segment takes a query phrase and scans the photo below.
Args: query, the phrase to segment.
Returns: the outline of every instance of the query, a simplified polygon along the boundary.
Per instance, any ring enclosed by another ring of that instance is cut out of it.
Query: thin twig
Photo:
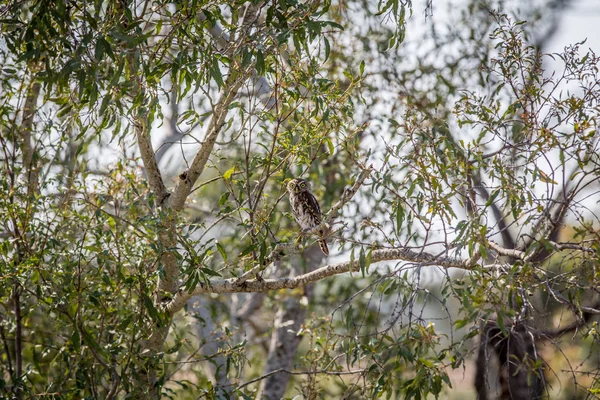
[[[324,370],[314,371],[291,371],[284,369],[277,369],[252,380],[248,381],[241,385],[235,389],[240,389],[244,387],[262,380],[279,373],[285,373],[291,375],[316,375],[320,374],[331,375],[348,375],[361,374],[365,372],[365,369],[354,370],[348,371],[328,371]]]

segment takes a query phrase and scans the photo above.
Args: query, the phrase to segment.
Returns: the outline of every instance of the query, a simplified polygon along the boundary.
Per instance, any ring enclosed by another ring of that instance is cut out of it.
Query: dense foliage
[[[307,2],[137,1],[91,2],[42,0],[5,2],[0,6],[0,342],[0,396],[23,398],[283,398],[441,398],[451,391],[453,371],[469,371],[480,398],[497,389],[503,398],[580,397],[597,394],[599,365],[597,328],[600,239],[598,213],[600,75],[597,56],[575,43],[560,54],[545,54],[533,38],[545,16],[534,9],[510,16],[512,3],[473,1],[444,13],[448,21],[431,21],[437,10],[401,0],[373,2]],[[296,176],[309,180],[329,226],[329,259],[321,253],[313,237],[299,234],[286,200],[286,181]]]

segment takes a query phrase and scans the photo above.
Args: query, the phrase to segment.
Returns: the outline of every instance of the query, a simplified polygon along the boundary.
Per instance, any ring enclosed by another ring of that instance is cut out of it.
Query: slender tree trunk
[[[205,305],[207,303],[206,299],[200,296],[195,296],[188,301],[188,310],[192,313],[199,317],[193,327],[198,338],[203,339],[207,339],[206,343],[200,343],[201,349],[201,353],[208,356],[218,353],[219,349],[219,341],[211,339],[215,336],[216,331],[219,329],[215,323],[211,314]],[[223,356],[219,356],[213,358],[209,361],[202,364],[204,370],[207,376],[214,382],[215,386],[223,387],[227,387],[229,383],[227,376],[227,358]]]
[[[21,124],[21,130],[20,134],[21,138],[21,146],[24,171],[26,175],[26,182],[28,182],[28,195],[32,197],[37,187],[37,170],[34,165],[35,161],[34,156],[35,150],[33,141],[31,137],[33,129],[33,121],[37,107],[37,102],[41,87],[40,83],[34,81],[29,88],[23,110],[23,114]],[[31,79],[35,79],[34,75]]]
[[[298,297],[288,297],[281,305],[276,313],[274,323],[274,330],[272,334],[267,361],[263,372],[266,374],[279,369],[289,370],[293,369],[295,356],[302,337],[297,334],[305,320],[308,308]],[[286,373],[278,373],[270,376],[262,381],[256,399],[277,400],[283,398],[291,376]],[[318,246],[314,245],[305,251],[302,258],[298,261],[293,269],[293,274],[302,273],[302,264],[306,265],[306,272],[316,269],[320,264],[324,256]],[[313,285],[305,287],[304,295],[310,304],[313,294]]]
[[[20,383],[22,372],[22,325],[21,304],[20,299],[21,289],[19,284],[15,283],[13,290],[13,302],[15,317],[15,346],[14,344],[15,352],[15,372],[14,377],[15,381],[14,390],[15,397],[19,400],[22,396],[22,391]]]
[[[40,83],[35,81],[35,73],[31,72],[31,77],[32,81],[28,87],[27,94],[23,108],[20,129],[19,143],[22,154],[23,169],[21,173],[27,183],[27,191],[28,199],[26,209],[30,209],[30,203],[38,189],[37,169],[35,165],[35,150],[34,141],[32,138],[34,116],[37,110],[37,103],[41,87]],[[21,307],[21,284],[16,276],[14,281],[12,301],[15,318],[15,326],[14,361],[15,359],[13,389],[15,398],[19,399],[23,396],[20,382],[23,371],[23,365],[22,358],[23,350],[22,346],[23,340],[22,312]],[[24,228],[25,232],[15,234],[17,251],[14,265],[18,269],[21,263],[26,257],[28,251],[28,247],[25,242],[27,228]],[[17,223],[15,223],[15,232],[18,232]]]

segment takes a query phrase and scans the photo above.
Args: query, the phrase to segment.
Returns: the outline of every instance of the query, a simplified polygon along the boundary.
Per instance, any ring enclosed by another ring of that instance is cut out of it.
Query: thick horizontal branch
[[[239,282],[239,278],[219,279],[211,280],[207,283],[201,282],[191,293],[180,289],[171,302],[167,304],[166,310],[172,314],[180,310],[191,296],[207,293],[263,292],[274,290],[299,288],[332,276],[349,272],[357,272],[360,268],[359,259],[325,266],[305,274],[290,278],[251,280]],[[428,265],[434,265],[446,268],[457,268],[471,270],[477,265],[477,258],[465,259],[433,255],[428,253],[414,251],[407,248],[376,250],[372,252],[370,259],[371,264],[383,261],[404,261]]]
[[[488,240],[488,247],[497,252],[499,255],[512,257],[520,260],[527,261],[531,261],[532,255],[520,250],[515,249],[511,249],[505,248],[500,246],[494,242]],[[596,250],[592,247],[588,247],[577,243],[563,243],[546,240],[546,243],[554,249],[558,251],[569,250],[582,251],[580,252],[595,254]]]
[[[499,254],[499,255],[511,257],[522,260],[524,259],[526,255],[524,251],[513,249],[508,249],[500,246],[494,242],[490,241],[488,241],[488,246]]]
[[[337,215],[341,208],[350,201],[357,192],[364,182],[370,175],[372,171],[372,167],[363,169],[363,170],[351,188],[346,189],[338,202],[333,205],[322,223],[311,230],[309,234],[320,231],[324,228],[328,228],[328,224],[330,224]],[[271,253],[265,258],[264,262],[247,271],[242,275],[236,279],[235,284],[239,285],[258,273],[271,263],[282,258],[285,250],[297,253],[302,250],[294,244],[284,244],[277,244]]]

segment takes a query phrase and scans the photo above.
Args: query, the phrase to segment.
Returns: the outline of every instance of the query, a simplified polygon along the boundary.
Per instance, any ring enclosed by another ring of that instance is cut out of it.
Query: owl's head
[[[302,179],[293,179],[289,181],[287,185],[287,189],[289,193],[298,193],[306,191],[310,192],[311,186],[310,188],[310,183]]]

